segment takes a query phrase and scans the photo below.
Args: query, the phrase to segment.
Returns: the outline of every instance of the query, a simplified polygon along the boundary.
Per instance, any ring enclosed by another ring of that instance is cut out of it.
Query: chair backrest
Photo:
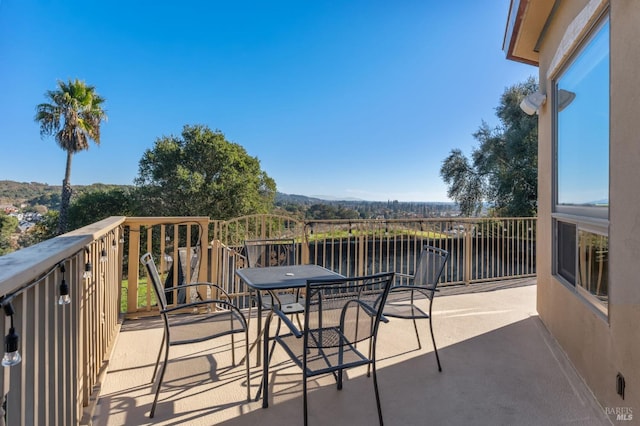
[[[394,273],[382,273],[374,275],[330,280],[307,280],[306,290],[304,330],[305,348],[319,347],[324,348],[341,346],[345,344],[345,338],[350,344],[375,337],[378,327],[383,307],[393,281]]]
[[[416,267],[412,284],[415,286],[423,287],[434,291],[438,283],[444,270],[445,265],[449,257],[449,253],[447,251],[431,246],[425,245],[420,254]]]
[[[165,310],[167,307],[167,302],[162,282],[151,254],[146,252],[140,259],[141,263],[145,265],[150,280],[156,294],[157,299],[160,306],[161,310]]]
[[[297,257],[295,241],[292,239],[265,239],[261,240],[246,240],[244,244],[245,252],[249,267],[259,267],[280,266],[293,265],[297,264]]]

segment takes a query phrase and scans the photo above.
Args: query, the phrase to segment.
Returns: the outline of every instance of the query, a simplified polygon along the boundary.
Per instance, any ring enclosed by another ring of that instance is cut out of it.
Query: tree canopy
[[[135,181],[139,188],[142,198],[141,208],[144,214],[156,216],[205,216],[222,220],[246,214],[268,213],[273,206],[276,192],[276,182],[262,170],[258,159],[249,155],[243,147],[235,143],[227,141],[223,133],[217,130],[213,131],[202,125],[188,125],[183,128],[181,136],[165,136],[156,140],[153,148],[145,151],[139,163],[139,174]]]
[[[443,163],[439,173],[448,187],[448,196],[459,204],[463,215],[471,216],[480,212],[485,201],[492,206],[493,214],[500,216],[535,216],[537,211],[537,116],[529,116],[518,107],[523,98],[539,89],[536,81],[531,77],[525,81],[507,88],[500,98],[500,103],[496,110],[496,114],[500,121],[499,125],[492,129],[485,121],[472,136],[479,142],[479,146],[473,150],[470,161],[459,149],[453,149]]]
[[[14,249],[11,239],[11,235],[17,228],[19,223],[17,218],[6,214],[4,212],[0,212],[0,256],[9,253],[13,251]]]

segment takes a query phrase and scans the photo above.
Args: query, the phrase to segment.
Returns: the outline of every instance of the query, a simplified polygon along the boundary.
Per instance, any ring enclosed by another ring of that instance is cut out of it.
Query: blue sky
[[[36,105],[45,101],[44,92],[56,88],[56,81],[79,78],[96,87],[106,101],[108,120],[102,127],[101,145],[73,156],[71,184],[111,183],[132,185],[141,156],[160,136],[179,135],[184,124],[203,124],[222,131],[229,140],[243,146],[275,181],[280,192],[313,196],[322,195],[370,200],[447,201],[446,188],[438,173],[443,160],[454,147],[468,154],[477,143],[472,136],[483,120],[496,126],[495,108],[505,88],[538,73],[534,67],[506,60],[501,48],[510,0],[465,0],[448,2],[424,0],[275,1],[114,0],[107,2],[64,0],[0,0],[0,180],[62,184],[66,155],[51,138],[40,138],[38,125],[33,120]]]

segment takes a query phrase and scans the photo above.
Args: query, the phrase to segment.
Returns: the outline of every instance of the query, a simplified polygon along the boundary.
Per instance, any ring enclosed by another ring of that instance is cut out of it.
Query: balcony
[[[346,275],[373,273],[385,270],[410,271],[421,244],[433,244],[451,252],[441,292],[434,304],[434,325],[444,370],[438,373],[430,343],[418,351],[412,328],[400,320],[385,324],[380,331],[378,363],[383,413],[387,424],[560,424],[564,423],[609,424],[609,420],[535,313],[535,219],[427,219],[408,221],[331,221],[303,222],[276,216],[252,216],[224,222],[200,218],[110,218],[7,256],[0,257],[0,290],[2,306],[12,304],[14,326],[20,337],[21,364],[5,369],[0,381],[8,424],[56,424],[135,425],[152,423],[147,417],[152,399],[150,380],[163,331],[138,260],[142,251],[154,252],[168,283],[178,284],[178,273],[168,273],[178,264],[186,281],[214,281],[226,287],[240,306],[247,301],[247,291],[235,277],[235,269],[244,265],[241,243],[246,238],[288,236],[300,242],[301,257]],[[230,345],[213,341],[199,349],[174,348],[153,424],[297,424],[302,416],[300,372],[276,349],[272,364],[270,408],[244,401],[246,387],[241,368],[230,368]],[[350,371],[343,391],[337,392],[330,376],[311,382],[310,419],[311,424],[376,424],[375,403],[372,386],[364,371]],[[67,306],[57,304],[62,278],[69,284],[71,301]],[[257,393],[261,369],[252,364],[251,392]],[[3,328],[8,331],[10,316],[2,316]]]

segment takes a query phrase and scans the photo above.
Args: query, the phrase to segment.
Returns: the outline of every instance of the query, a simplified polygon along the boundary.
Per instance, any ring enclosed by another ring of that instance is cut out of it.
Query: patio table
[[[237,276],[248,286],[256,291],[258,300],[258,336],[256,342],[259,346],[260,333],[262,334],[263,342],[263,370],[262,389],[258,391],[257,400],[262,392],[263,408],[268,408],[268,394],[269,344],[269,325],[274,312],[270,311],[265,321],[265,326],[261,330],[261,308],[262,304],[261,291],[271,292],[272,301],[277,300],[272,292],[287,289],[298,289],[306,286],[307,280],[344,278],[337,273],[318,265],[293,265],[286,266],[243,268],[236,271]]]

